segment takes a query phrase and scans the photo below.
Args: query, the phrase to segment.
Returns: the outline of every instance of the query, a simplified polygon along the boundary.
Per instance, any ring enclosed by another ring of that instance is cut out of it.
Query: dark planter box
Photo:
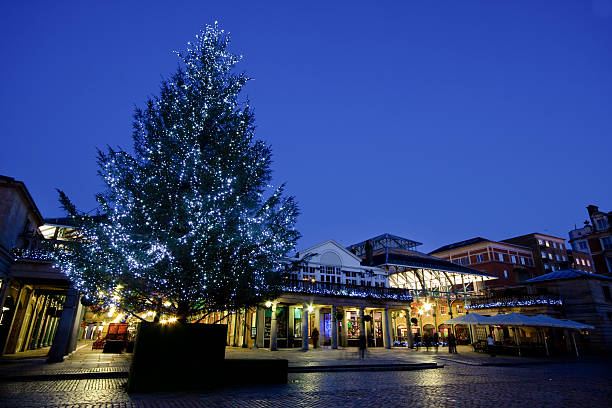
[[[227,330],[227,325],[189,324],[176,323],[164,325],[157,323],[143,323],[139,325],[128,383],[128,392],[141,392],[203,389],[217,387],[223,371],[222,365],[225,355],[225,346]]]
[[[114,353],[118,354],[122,353],[125,343],[124,341],[120,340],[106,340],[104,345],[103,352],[104,353]]]

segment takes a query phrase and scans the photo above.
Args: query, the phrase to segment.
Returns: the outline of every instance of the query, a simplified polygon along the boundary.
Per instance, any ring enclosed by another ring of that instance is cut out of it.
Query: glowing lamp
[[[270,301],[269,301],[265,302],[265,304],[266,308],[270,308],[272,306],[272,302]]]
[[[314,311],[314,307],[312,305],[308,305],[310,306],[307,306],[307,311],[310,313]]]

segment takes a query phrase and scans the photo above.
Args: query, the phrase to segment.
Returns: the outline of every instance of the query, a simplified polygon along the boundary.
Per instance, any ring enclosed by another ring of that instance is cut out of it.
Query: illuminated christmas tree
[[[97,197],[103,217],[91,217],[77,210],[64,193],[60,191],[60,202],[79,228],[82,238],[57,252],[58,264],[90,299],[133,313],[151,310],[185,320],[214,310],[236,310],[277,295],[282,256],[294,248],[299,234],[294,228],[298,210],[294,198],[284,195],[283,186],[275,189],[271,186],[271,150],[264,142],[254,139],[254,116],[248,102],[240,98],[241,90],[250,78],[234,72],[234,68],[241,58],[228,50],[229,36],[215,24],[207,27],[183,53],[179,53],[180,67],[171,79],[162,81],[159,96],[148,99],[145,109],[136,111],[133,127],[134,153],[111,149],[98,155],[99,173],[107,187]]]

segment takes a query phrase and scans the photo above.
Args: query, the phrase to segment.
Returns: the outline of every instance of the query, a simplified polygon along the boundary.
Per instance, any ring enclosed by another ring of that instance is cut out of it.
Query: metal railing
[[[521,295],[502,297],[494,297],[470,298],[469,303],[466,307],[468,309],[475,309],[496,308],[507,307],[530,306],[562,306],[563,302],[561,297],[554,295],[547,295]]]

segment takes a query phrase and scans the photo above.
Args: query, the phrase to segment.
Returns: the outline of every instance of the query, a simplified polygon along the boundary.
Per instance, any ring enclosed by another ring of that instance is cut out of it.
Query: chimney
[[[365,266],[371,266],[373,262],[373,248],[371,240],[367,240],[365,244]]]
[[[592,205],[590,205],[586,207],[588,211],[590,217],[592,217],[594,213],[600,212],[599,211],[598,206]]]

